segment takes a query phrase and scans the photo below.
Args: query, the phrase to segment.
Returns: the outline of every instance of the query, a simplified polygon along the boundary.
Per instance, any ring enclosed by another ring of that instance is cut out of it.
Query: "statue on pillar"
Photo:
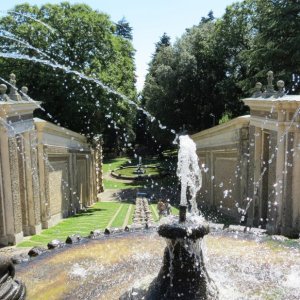
[[[21,92],[22,96],[21,96],[23,101],[29,101],[30,99],[31,98],[27,95],[28,91],[28,88],[25,86],[24,85],[21,89]]]
[[[8,102],[10,99],[6,93],[7,89],[7,86],[4,84],[0,84],[0,101]]]
[[[13,73],[11,73],[10,76],[10,84],[11,84],[9,96],[10,99],[16,101],[22,101],[22,97],[20,95],[17,91],[16,84],[16,75]]]
[[[267,90],[263,93],[263,97],[266,98],[274,96],[276,92],[275,92],[273,84],[274,76],[274,75],[273,71],[268,71],[267,74],[267,79],[268,83],[266,89]]]
[[[278,82],[277,80],[277,84],[278,90],[276,94],[276,97],[283,97],[285,94],[285,82],[283,80],[279,80]]]
[[[261,92],[262,87],[262,83],[258,82],[255,84],[254,91],[254,93],[252,95],[253,98],[257,98],[262,96],[262,90]]]

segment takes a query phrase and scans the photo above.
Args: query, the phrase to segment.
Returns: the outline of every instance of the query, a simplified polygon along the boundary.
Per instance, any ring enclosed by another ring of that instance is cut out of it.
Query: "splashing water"
[[[191,205],[191,212],[195,214],[199,213],[197,206],[196,200],[196,196],[202,185],[202,177],[201,172],[199,166],[199,162],[198,157],[196,153],[196,146],[192,139],[187,135],[183,135],[179,137],[178,167],[177,165],[177,175],[181,183],[181,198],[180,205],[185,206]]]

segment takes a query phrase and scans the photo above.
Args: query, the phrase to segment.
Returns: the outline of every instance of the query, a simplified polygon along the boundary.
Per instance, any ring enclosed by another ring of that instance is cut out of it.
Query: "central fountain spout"
[[[179,208],[179,223],[183,223],[187,220],[186,219],[187,206],[183,205],[180,205]]]
[[[179,222],[171,222],[160,226],[158,230],[159,235],[166,238],[167,244],[164,254],[163,265],[157,277],[151,284],[145,299],[176,299],[199,300],[218,299],[218,291],[214,283],[210,278],[205,267],[201,245],[203,237],[209,233],[209,227],[202,216],[199,215],[196,199],[196,194],[200,190],[202,181],[201,173],[195,144],[186,134],[179,137],[180,145],[178,156],[178,163],[177,174],[181,182],[181,200],[179,208]],[[188,204],[191,208],[191,212],[187,214]]]
[[[167,246],[164,252],[163,264],[158,275],[146,289],[142,289],[135,293],[137,298],[132,297],[133,293],[129,292],[119,299],[123,299],[167,300],[172,299],[199,300],[218,300],[218,290],[213,281],[209,276],[205,267],[202,249],[202,240],[205,235],[209,233],[209,225],[199,213],[196,200],[196,195],[201,187],[201,172],[199,166],[198,157],[196,153],[196,147],[193,141],[187,136],[179,136],[180,146],[178,157],[178,163],[177,174],[181,182],[181,199],[179,209],[179,219],[171,218],[167,219],[167,223],[160,225],[158,229],[158,234],[166,239]],[[191,206],[191,211],[187,213],[188,206]]]

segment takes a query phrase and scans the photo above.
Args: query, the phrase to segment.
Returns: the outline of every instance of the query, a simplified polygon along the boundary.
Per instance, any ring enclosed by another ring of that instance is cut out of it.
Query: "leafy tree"
[[[180,131],[184,128],[190,133],[192,133],[212,126],[214,119],[210,116],[211,112],[217,119],[221,117],[225,108],[222,93],[222,87],[220,83],[225,76],[226,70],[223,57],[216,53],[214,37],[215,27],[215,22],[206,20],[188,30],[175,44],[159,48],[160,49],[152,59],[144,88],[143,94],[147,108],[168,127]],[[160,141],[166,145],[171,142],[172,136],[166,137],[165,134],[160,134]]]
[[[244,81],[247,89],[250,85],[251,77],[260,80],[265,77],[268,70],[273,70],[276,75],[288,82],[288,88],[290,92],[299,92],[299,87],[296,86],[292,87],[291,77],[295,73],[300,73],[300,52],[299,48],[300,36],[300,8],[299,1],[287,0],[270,0],[266,1],[260,0],[253,0],[248,2],[252,4],[252,14],[254,30],[254,39],[250,49],[242,53],[245,60],[249,68],[248,72],[250,80]],[[253,84],[253,79],[251,83]]]
[[[47,118],[51,115],[57,123],[91,137],[95,134],[104,133],[105,141],[114,144],[126,145],[134,138],[133,125],[135,110],[124,99],[97,83],[99,80],[108,87],[134,100],[136,96],[134,84],[135,80],[134,50],[130,40],[115,34],[116,28],[107,15],[93,10],[89,6],[82,4],[73,5],[64,2],[58,5],[47,4],[40,7],[25,4],[16,6],[8,15],[0,19],[0,37],[2,44],[2,53],[10,53],[23,55],[48,61],[48,64],[38,64],[30,61],[5,58],[1,58],[0,76],[6,79],[11,71],[16,73],[19,83],[29,87],[32,98],[43,101],[43,107],[47,113],[39,112],[38,115]],[[68,70],[76,71],[83,75],[78,76]],[[57,67],[58,65],[65,66],[65,70]],[[16,42],[8,37],[12,37],[20,41]],[[54,69],[48,65],[53,64]],[[87,81],[84,76],[91,79]]]

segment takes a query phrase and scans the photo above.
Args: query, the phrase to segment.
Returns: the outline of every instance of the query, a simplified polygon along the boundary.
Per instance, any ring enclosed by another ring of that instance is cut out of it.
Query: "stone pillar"
[[[8,148],[10,176],[10,183],[9,187],[11,191],[12,212],[13,212],[12,216],[12,220],[8,221],[8,222],[12,221],[14,223],[10,225],[12,225],[14,234],[9,236],[9,242],[13,243],[13,244],[17,243],[23,239],[22,222],[22,216],[20,196],[19,175],[18,162],[17,143],[15,137],[8,137]]]
[[[40,204],[39,187],[39,183],[37,169],[37,160],[36,139],[32,132],[26,132],[23,134],[25,143],[24,144],[25,156],[26,178],[27,204],[28,214],[28,218],[29,234],[31,235],[39,233],[41,231],[40,214]]]
[[[39,177],[40,195],[40,209],[42,228],[45,229],[49,227],[49,222],[50,216],[49,211],[50,207],[49,206],[49,197],[47,193],[49,192],[47,176],[47,168],[45,160],[45,157],[44,146],[41,141],[40,137],[38,136],[37,156],[38,168]]]
[[[277,206],[277,212],[275,215],[275,224],[268,224],[267,228],[269,233],[280,233],[282,225],[282,219],[283,199],[284,201],[283,194],[284,177],[285,167],[285,151],[286,145],[285,132],[284,119],[285,111],[280,110],[282,111],[278,111],[278,118],[277,141],[276,165],[275,201],[274,205]]]
[[[261,170],[262,148],[262,132],[261,128],[257,127],[251,126],[250,130],[251,132],[250,137],[250,146],[249,144],[250,150],[250,159],[254,162],[249,164],[251,170],[251,174],[249,174],[249,181],[248,185],[249,193],[249,197],[252,198],[252,204],[249,209],[248,220],[248,225],[251,226],[251,225],[258,226],[259,222],[259,217],[260,195],[260,182]],[[254,141],[254,146],[253,144]]]
[[[103,181],[102,164],[102,148],[101,141],[100,139],[96,141],[95,154],[96,179],[97,189],[97,194],[100,193],[104,191],[103,185]]]
[[[293,150],[294,148],[293,155],[293,168],[292,173],[293,171],[292,178],[293,182],[292,189],[293,213],[292,217],[293,221],[293,228],[298,229],[298,233],[300,230],[300,186],[299,182],[300,174],[300,131],[298,127],[296,134],[295,135]],[[299,127],[299,122],[298,125]]]

